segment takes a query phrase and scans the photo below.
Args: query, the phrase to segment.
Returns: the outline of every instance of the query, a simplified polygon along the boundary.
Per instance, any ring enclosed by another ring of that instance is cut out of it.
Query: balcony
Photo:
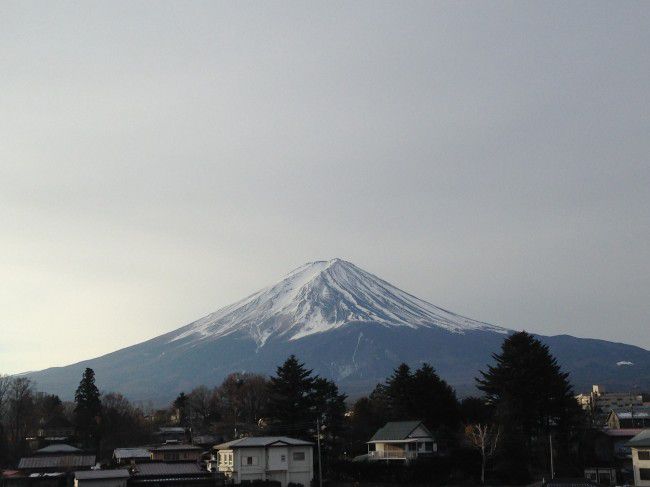
[[[407,461],[416,459],[419,453],[415,451],[404,451],[396,450],[390,451],[372,451],[368,453],[368,460],[403,460]]]

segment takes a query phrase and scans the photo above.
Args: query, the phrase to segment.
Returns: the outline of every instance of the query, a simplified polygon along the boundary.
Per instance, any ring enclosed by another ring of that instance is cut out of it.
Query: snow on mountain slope
[[[479,330],[507,333],[506,329],[460,316],[419,299],[401,290],[348,262],[338,259],[319,261],[306,264],[294,270],[278,283],[196,321],[171,334],[170,342],[181,340],[191,343],[208,339],[212,340],[237,332],[246,332],[261,348],[272,335],[288,340],[293,340],[334,329],[350,323],[374,323],[384,326],[429,327],[438,327],[454,333],[463,333],[469,330]]]

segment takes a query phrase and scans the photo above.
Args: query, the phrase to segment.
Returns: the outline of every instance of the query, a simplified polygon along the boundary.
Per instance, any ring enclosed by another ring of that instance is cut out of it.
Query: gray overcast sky
[[[35,2],[2,0],[0,14],[0,372],[14,372],[70,363],[102,354],[176,328],[271,283],[304,262],[340,256],[430,302],[474,318],[517,329],[611,339],[650,348],[650,2],[642,2],[198,2]]]

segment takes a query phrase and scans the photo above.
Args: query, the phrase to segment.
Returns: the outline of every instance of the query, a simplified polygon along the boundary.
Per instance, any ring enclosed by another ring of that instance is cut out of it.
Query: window
[[[433,450],[433,442],[426,442],[424,443],[425,451],[430,452],[434,451]]]
[[[257,457],[253,456],[248,456],[243,458],[244,462],[243,463],[244,465],[251,466],[257,465]]]
[[[640,450],[636,453],[638,454],[638,459],[641,460],[650,460],[650,450]]]
[[[640,480],[650,480],[650,468],[640,468],[639,471],[640,476]]]
[[[370,443],[368,446],[368,450],[372,452],[372,451],[376,451],[376,447],[375,443]]]
[[[408,451],[416,451],[417,449],[417,443],[408,443],[407,446]]]
[[[283,454],[281,456],[281,461],[282,463],[286,462],[286,456],[287,455]]]
[[[305,452],[294,452],[293,455],[293,460],[296,461],[304,461],[305,459]]]

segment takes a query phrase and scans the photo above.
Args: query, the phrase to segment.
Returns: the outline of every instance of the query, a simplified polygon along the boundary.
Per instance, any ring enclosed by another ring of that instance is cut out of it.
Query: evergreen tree
[[[283,364],[277,368],[275,377],[271,377],[269,387],[269,400],[267,408],[268,416],[275,422],[274,429],[283,431],[290,435],[305,437],[306,430],[310,428],[315,418],[313,413],[314,403],[313,387],[315,379],[311,376],[312,370],[306,369],[304,363],[300,363],[295,356],[291,355]]]
[[[481,378],[477,378],[478,388],[485,392],[487,400],[494,408],[496,419],[502,427],[503,435],[501,469],[509,474],[509,481],[525,481],[531,474],[548,470],[548,436],[552,433],[557,436],[556,446],[566,454],[561,459],[559,454],[555,460],[566,460],[568,456],[568,446],[569,436],[579,420],[579,409],[566,373],[562,372],[560,367],[545,345],[526,332],[518,332],[505,339],[500,353],[492,355],[496,364],[488,367],[487,372],[481,372]],[[575,472],[561,472],[562,465],[556,462],[559,473],[570,474]]]
[[[175,399],[173,403],[173,407],[177,412],[179,424],[184,427],[187,426],[188,421],[187,418],[187,412],[189,400],[188,396],[184,392],[180,392],[176,399]]]
[[[444,429],[451,433],[455,431],[460,424],[460,415],[459,404],[453,388],[437,375],[431,364],[425,363],[413,374],[412,385],[412,415],[414,419],[422,419],[429,428],[440,431]]]
[[[390,417],[394,420],[419,419],[414,417],[413,398],[412,394],[414,385],[413,380],[413,376],[408,365],[403,363],[396,368],[391,376],[386,382],[385,392],[388,400]]]
[[[86,368],[83,374],[79,385],[75,393],[75,407],[74,411],[76,427],[82,440],[86,446],[98,448],[99,443],[99,426],[101,419],[101,404],[99,391],[95,384],[95,374],[92,368]]]

